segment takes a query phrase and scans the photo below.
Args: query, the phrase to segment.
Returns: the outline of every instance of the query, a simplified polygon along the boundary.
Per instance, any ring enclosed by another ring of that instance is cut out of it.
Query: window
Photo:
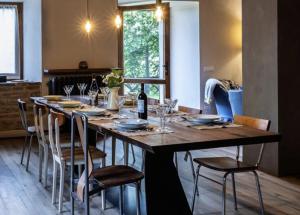
[[[165,97],[169,97],[170,93],[169,86],[169,73],[168,69],[169,59],[168,52],[169,54],[169,31],[168,4],[164,4],[164,8],[165,18],[163,22],[157,22],[155,16],[155,5],[120,7],[123,18],[123,27],[121,31],[120,44],[120,64],[124,69],[125,80],[124,89],[124,93],[133,92],[138,92],[140,89],[140,83],[145,83],[145,90],[148,96],[148,97],[157,99]]]
[[[22,3],[0,3],[0,27],[1,31],[0,38],[0,75],[6,75],[10,79],[18,79],[22,78],[22,68],[23,64],[22,53]]]

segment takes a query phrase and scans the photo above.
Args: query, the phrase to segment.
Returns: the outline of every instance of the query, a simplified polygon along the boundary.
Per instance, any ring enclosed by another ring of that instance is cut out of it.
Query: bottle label
[[[137,104],[138,103],[137,105],[138,109],[138,113],[144,113],[144,100],[138,100]]]

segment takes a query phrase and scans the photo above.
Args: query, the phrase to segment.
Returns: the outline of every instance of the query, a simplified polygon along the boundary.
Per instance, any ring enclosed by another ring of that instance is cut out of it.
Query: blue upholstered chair
[[[225,91],[225,90],[218,85],[214,88],[214,93],[213,93],[215,100],[216,107],[218,115],[220,115],[224,121],[231,121],[233,120],[233,116],[236,114],[242,115],[243,114],[242,107],[242,99],[243,93],[242,89]]]

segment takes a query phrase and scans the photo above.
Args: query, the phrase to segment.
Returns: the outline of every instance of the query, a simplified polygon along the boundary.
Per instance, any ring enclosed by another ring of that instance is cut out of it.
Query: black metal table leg
[[[146,197],[147,215],[163,215],[167,214],[178,215],[191,215],[192,213],[190,208],[186,197],[179,177],[174,164],[173,159],[173,152],[155,153],[146,152],[145,159],[145,181]]]

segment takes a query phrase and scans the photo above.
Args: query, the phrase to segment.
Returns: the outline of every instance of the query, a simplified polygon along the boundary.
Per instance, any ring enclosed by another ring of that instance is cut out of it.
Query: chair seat
[[[36,132],[35,126],[31,126],[27,127],[27,132],[31,134]]]
[[[89,149],[92,159],[101,159],[106,157],[106,153],[103,152],[94,147],[89,147]],[[67,162],[71,160],[71,148],[61,148],[62,154],[62,160]],[[74,151],[75,159],[76,161],[80,160],[84,160],[84,153],[82,147],[76,147],[75,149],[74,147]]]
[[[250,171],[255,170],[258,168],[256,166],[247,164],[243,162],[237,161],[234,159],[227,157],[213,157],[209,158],[195,158],[194,161],[195,162],[204,167],[218,171],[229,172]]]
[[[137,182],[143,179],[145,175],[141,172],[131,167],[123,165],[116,165],[114,166],[110,166],[97,169],[93,170],[92,174],[95,179],[98,183],[100,187],[104,189],[106,188],[123,185]]]

